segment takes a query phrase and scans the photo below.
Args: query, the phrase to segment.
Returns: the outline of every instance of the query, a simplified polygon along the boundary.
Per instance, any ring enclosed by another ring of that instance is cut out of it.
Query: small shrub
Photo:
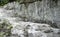
[[[8,3],[10,1],[8,0],[0,0],[0,6],[2,6]]]
[[[10,23],[7,23],[9,22],[5,20],[1,23],[0,24],[0,37],[6,37],[11,35],[11,31],[12,27]]]
[[[0,0],[0,6],[2,6],[10,2],[17,1],[15,0]]]

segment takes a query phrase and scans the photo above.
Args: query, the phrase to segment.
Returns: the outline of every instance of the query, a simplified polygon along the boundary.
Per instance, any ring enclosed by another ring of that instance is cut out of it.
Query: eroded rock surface
[[[43,1],[37,0],[27,0],[29,1],[25,0],[27,1],[23,0],[20,0],[20,3],[16,2],[12,2],[7,4],[1,8],[0,9],[0,18],[1,20],[5,19],[9,21],[12,25],[13,27],[11,31],[12,34],[11,37],[60,37],[60,29],[56,29],[59,28],[60,28],[60,6],[59,8],[60,4],[59,3],[60,1],[58,0],[58,2],[54,2],[57,0],[53,1],[55,0],[51,1],[53,0],[41,0]],[[25,4],[24,5],[24,3],[25,3]],[[53,29],[53,27],[54,27],[54,28]]]
[[[41,0],[43,1],[37,0],[28,0],[29,1],[26,0],[20,0],[21,3],[21,1],[26,3],[22,3],[22,4],[17,2],[13,2],[6,4],[3,8],[7,11],[3,11],[6,12],[7,16],[11,17],[9,16],[13,17],[17,17],[17,19],[20,19],[24,21],[36,22],[40,22],[38,23],[42,22],[39,20],[46,21],[52,21],[50,22],[55,23],[59,26],[57,27],[60,27],[60,22],[59,24],[60,20],[59,21],[60,17],[59,14],[60,16],[60,7],[58,6],[60,6],[59,2],[60,2],[59,0]],[[28,3],[31,2],[32,1],[32,3]],[[27,1],[27,3],[25,2]],[[33,1],[34,1],[34,2],[33,3]],[[10,12],[9,13],[9,11],[10,11]]]
[[[31,22],[20,22],[20,24],[15,26],[12,30],[12,34],[18,34],[18,36],[20,36],[20,37],[60,37],[60,34],[58,34],[60,32],[60,29],[53,28],[47,24],[38,24],[38,23],[31,23]],[[21,24],[21,25],[20,25]]]

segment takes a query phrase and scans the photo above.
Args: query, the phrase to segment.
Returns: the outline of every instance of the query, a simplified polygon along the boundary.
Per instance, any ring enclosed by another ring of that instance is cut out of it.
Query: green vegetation
[[[12,27],[10,23],[8,21],[4,20],[1,24],[0,22],[0,37],[6,37],[11,35],[11,31]]]
[[[2,6],[10,2],[16,1],[18,0],[0,0],[0,6]]]
[[[0,6],[2,6],[8,3],[10,1],[8,0],[0,0]]]

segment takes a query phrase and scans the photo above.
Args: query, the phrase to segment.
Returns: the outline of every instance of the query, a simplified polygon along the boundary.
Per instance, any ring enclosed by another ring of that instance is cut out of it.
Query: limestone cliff
[[[57,28],[60,28],[60,0],[20,0],[17,2],[11,2],[1,7],[0,8],[0,17],[1,21],[3,19],[5,19],[9,21],[9,23],[11,23],[13,27],[11,31],[12,34],[11,37],[60,37],[60,29]]]
[[[60,0],[20,0],[19,4],[18,2],[13,2],[9,3],[2,8],[5,8],[7,10],[12,10],[14,11],[9,14],[6,15],[10,16],[9,15],[14,17],[18,17],[23,19],[23,21],[27,21],[40,23],[42,21],[43,22],[44,21],[51,21],[53,23],[57,23],[59,26],[60,17],[59,19],[60,15],[59,17],[60,13],[60,10],[59,12],[60,8],[59,5],[60,7],[59,1],[60,3]],[[8,13],[9,13],[9,12],[8,11]],[[12,14],[11,15],[11,13],[12,13]],[[49,22],[47,22],[47,23],[48,23]]]

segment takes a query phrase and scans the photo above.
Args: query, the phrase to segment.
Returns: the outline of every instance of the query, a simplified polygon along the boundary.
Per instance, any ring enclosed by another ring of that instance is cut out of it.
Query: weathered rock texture
[[[12,34],[17,36],[16,34],[19,34],[17,35],[21,37],[60,37],[60,33],[59,35],[60,30],[55,28],[53,28],[47,24],[41,24],[37,23],[25,22],[20,22],[19,24],[15,26],[12,30]]]
[[[11,17],[15,17],[22,18],[23,21],[27,21],[40,23],[42,21],[40,20],[45,21],[51,21],[53,23],[57,23],[59,28],[60,24],[59,26],[60,22],[59,24],[60,20],[60,7],[58,6],[60,6],[59,2],[60,2],[59,0],[20,0],[19,4],[18,2],[15,2],[9,3],[2,8],[5,8],[7,10],[11,11],[9,12],[5,11],[5,12],[7,15],[7,16]],[[5,16],[5,15],[4,14],[4,16]]]
[[[12,25],[13,26],[12,33],[13,35],[10,37],[60,37],[60,31],[59,33],[60,30],[59,29],[55,29],[59,27],[60,29],[60,6],[59,8],[60,4],[60,0],[20,0],[18,4],[18,2],[13,2],[9,3],[4,6],[2,7],[4,8],[0,8],[0,19],[5,19],[9,21]],[[46,23],[47,24],[42,24],[42,23]],[[30,23],[33,22],[35,23]],[[23,22],[24,21],[26,22]],[[40,23],[41,23],[41,24],[40,25]],[[53,27],[55,28],[52,28]]]

